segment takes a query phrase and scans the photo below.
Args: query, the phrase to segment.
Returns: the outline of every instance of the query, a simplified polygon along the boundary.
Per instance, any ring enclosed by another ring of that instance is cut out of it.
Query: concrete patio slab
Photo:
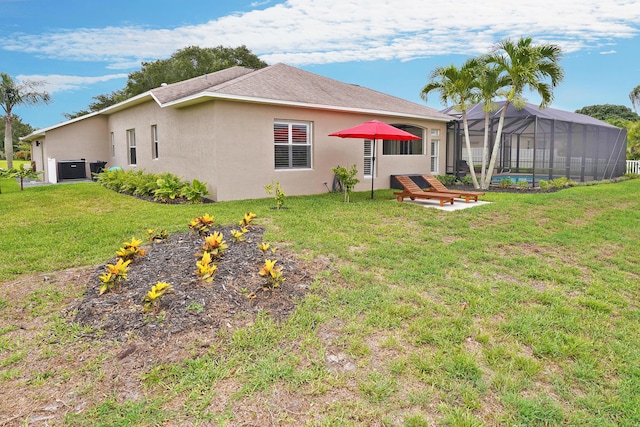
[[[426,208],[433,208],[445,211],[453,211],[466,209],[484,205],[489,204],[491,202],[483,201],[476,201],[478,202],[471,201],[466,204],[464,199],[455,199],[454,204],[447,203],[443,206],[440,205],[438,200],[428,199],[421,199],[411,200],[406,197],[402,203],[408,203],[417,205],[422,206]]]

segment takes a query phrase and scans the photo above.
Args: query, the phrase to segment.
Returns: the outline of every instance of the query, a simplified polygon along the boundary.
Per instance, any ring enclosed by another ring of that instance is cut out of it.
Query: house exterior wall
[[[135,169],[153,173],[170,172],[188,180],[198,179],[207,183],[211,198],[218,201],[269,197],[263,186],[277,180],[287,195],[306,195],[326,192],[333,182],[332,167],[357,165],[359,182],[354,191],[365,191],[371,188],[371,178],[363,178],[364,158],[364,140],[329,137],[330,133],[374,119],[394,124],[410,124],[424,129],[423,155],[382,155],[382,141],[377,141],[374,184],[376,189],[390,188],[390,175],[427,173],[431,172],[430,138],[432,129],[440,129],[438,170],[444,173],[445,159],[446,122],[368,115],[242,102],[215,100],[182,108],[162,108],[153,100],[111,114],[83,120],[46,133],[45,158],[51,156],[46,147],[56,147],[54,155],[60,159],[86,158],[87,162],[106,159],[108,167],[119,166],[126,170]],[[311,127],[312,148],[312,164],[310,169],[274,169],[274,121],[308,122]],[[130,165],[127,130],[134,130],[136,142],[136,165]],[[153,158],[152,126],[158,126],[158,159]],[[114,154],[111,148],[111,134],[113,134]]]
[[[376,174],[374,178],[375,189],[389,188],[391,174],[430,173],[429,135],[432,128],[440,129],[440,146],[439,169],[444,170],[444,151],[446,131],[446,123],[433,121],[382,117],[279,106],[268,106],[256,104],[224,101],[216,101],[214,109],[215,120],[213,136],[218,140],[213,144],[216,148],[217,194],[219,200],[229,200],[266,197],[264,185],[278,180],[287,195],[303,195],[327,192],[326,182],[330,189],[333,181],[332,168],[339,165],[347,167],[355,163],[358,170],[360,182],[356,187],[355,191],[364,191],[371,188],[371,178],[363,178],[364,156],[364,139],[345,139],[327,136],[332,132],[353,126],[372,119],[376,119],[394,123],[412,124],[425,129],[426,140],[423,155],[407,156],[382,156],[382,142],[376,143]],[[274,166],[274,146],[273,125],[274,121],[306,122],[311,124],[312,144],[312,169],[277,170]]]
[[[95,116],[47,131],[45,137],[37,139],[41,144],[36,147],[36,141],[32,141],[32,158],[36,163],[36,170],[44,172],[42,178],[46,180],[49,175],[48,158],[53,158],[57,161],[85,159],[86,163],[86,175],[90,178],[89,162],[106,161],[109,157],[109,147],[107,139],[107,120],[101,116]]]
[[[216,183],[214,124],[215,118],[213,102],[180,109],[160,108],[154,100],[113,114],[109,117],[108,130],[109,135],[113,133],[115,147],[114,156],[110,156],[110,164],[127,170],[134,169],[152,173],[170,172],[186,180],[196,179],[207,182],[212,199],[217,200]],[[127,130],[134,130],[136,142],[136,165],[130,164]],[[152,126],[157,126],[158,142],[158,158],[153,158],[153,139]]]

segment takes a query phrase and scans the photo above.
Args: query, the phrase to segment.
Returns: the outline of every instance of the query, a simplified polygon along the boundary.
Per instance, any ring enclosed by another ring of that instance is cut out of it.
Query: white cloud
[[[524,0],[519,2],[460,0],[454,3],[447,0],[298,0],[288,0],[263,9],[225,16],[203,24],[167,29],[154,29],[130,26],[124,27],[85,28],[40,34],[15,34],[0,42],[0,48],[28,53],[47,58],[76,61],[107,61],[112,69],[125,69],[146,60],[167,57],[176,50],[189,45],[210,46],[234,46],[245,45],[269,64],[281,61],[294,65],[387,59],[407,60],[453,53],[475,55],[485,52],[495,42],[506,37],[532,36],[534,40],[559,43],[567,53],[589,48],[600,48],[616,39],[635,37],[640,31],[640,7],[632,0],[584,0],[578,3],[573,0]],[[256,6],[268,3],[256,1]]]
[[[271,3],[271,0],[267,0],[263,1],[255,1],[250,4],[251,7],[254,8],[265,5]]]
[[[613,54],[617,53],[616,50],[608,50],[610,51],[605,51],[599,53],[602,55],[606,55]]]
[[[34,81],[38,81],[44,83],[41,89],[51,94],[63,91],[77,90],[86,88],[95,83],[105,82],[116,79],[126,79],[129,74],[114,74],[95,77],[88,77],[51,74],[53,75],[17,75],[16,78],[19,81],[23,81],[27,80]]]

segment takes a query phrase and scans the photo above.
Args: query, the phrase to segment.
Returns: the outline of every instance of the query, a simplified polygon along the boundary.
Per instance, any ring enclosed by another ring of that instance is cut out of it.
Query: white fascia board
[[[98,111],[94,112],[78,117],[47,127],[37,130],[26,136],[19,138],[21,140],[30,141],[38,137],[44,137],[48,131],[81,121],[98,115],[107,114],[111,114],[126,108],[131,105],[135,105],[142,102],[147,97],[151,97],[159,105],[161,104],[152,93],[149,91],[131,98]]]
[[[234,95],[208,92],[210,93],[200,93],[163,104],[160,107],[178,108],[206,101],[206,98],[229,100],[243,102],[259,103],[304,108],[355,113],[362,113],[389,116],[430,120],[444,122],[449,122],[455,119],[442,118],[416,114],[405,113],[382,110],[377,110],[356,108],[335,106],[278,100],[263,98]]]

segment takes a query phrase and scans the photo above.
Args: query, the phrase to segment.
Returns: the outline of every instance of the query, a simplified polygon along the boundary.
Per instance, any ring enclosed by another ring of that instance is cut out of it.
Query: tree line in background
[[[161,59],[151,62],[143,62],[140,70],[130,73],[124,88],[110,93],[96,96],[87,109],[64,115],[68,120],[98,111],[160,86],[164,83],[171,84],[236,66],[258,69],[266,67],[267,63],[261,60],[246,47],[243,45],[236,48],[232,48],[220,46],[211,48],[204,48],[192,46],[176,51],[167,59]]]
[[[626,156],[627,160],[640,160],[640,116],[630,108],[620,105],[603,104],[601,105],[595,105],[584,107],[576,111],[577,113],[584,114],[603,121],[618,127],[627,129],[627,149]],[[634,107],[640,107],[640,86],[638,86],[629,95]],[[634,91],[637,93],[634,100]]]

